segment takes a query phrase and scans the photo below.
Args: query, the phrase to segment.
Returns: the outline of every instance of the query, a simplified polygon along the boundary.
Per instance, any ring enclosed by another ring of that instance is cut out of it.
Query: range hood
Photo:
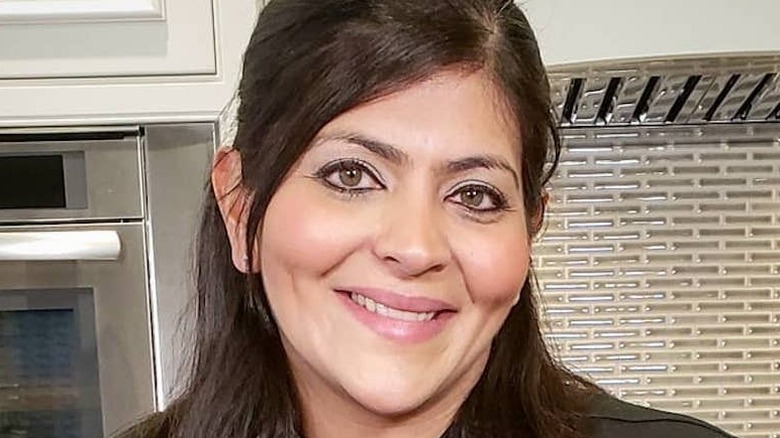
[[[552,68],[550,72],[554,108],[562,127],[576,127],[727,123],[779,121],[780,117],[780,56],[680,59],[668,61],[645,61],[591,64]]]
[[[747,123],[780,121],[780,56],[765,56],[679,59],[658,61],[645,60],[578,64],[550,67],[548,72],[551,84],[551,95],[554,111],[562,127],[638,126],[696,125],[714,123]],[[221,113],[219,122],[221,145],[232,144],[236,134],[239,99],[236,93]]]

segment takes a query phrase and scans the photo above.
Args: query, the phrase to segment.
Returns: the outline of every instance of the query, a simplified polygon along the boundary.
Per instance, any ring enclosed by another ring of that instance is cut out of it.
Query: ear
[[[531,218],[530,224],[532,232],[532,235],[536,235],[542,228],[544,222],[544,218],[547,206],[550,198],[548,190],[543,190],[539,200],[539,204],[536,210]]]
[[[246,231],[249,212],[252,196],[242,183],[241,153],[234,149],[223,147],[218,150],[213,163],[211,175],[211,182],[221,215],[230,241],[232,261],[236,269],[243,273],[258,272],[248,266],[248,250],[246,244]],[[254,265],[258,265],[257,252],[254,252]]]

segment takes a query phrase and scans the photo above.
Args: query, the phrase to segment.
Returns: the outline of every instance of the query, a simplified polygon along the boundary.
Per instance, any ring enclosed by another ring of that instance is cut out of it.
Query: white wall
[[[543,56],[547,65],[567,64],[595,60],[682,56],[753,52],[772,52],[780,54],[780,0],[651,0],[517,0],[518,4],[525,9],[540,41]]]

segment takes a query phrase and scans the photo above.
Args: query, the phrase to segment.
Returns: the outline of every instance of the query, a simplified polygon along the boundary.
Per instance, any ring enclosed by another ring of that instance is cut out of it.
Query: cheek
[[[290,274],[323,274],[338,265],[362,240],[363,230],[357,224],[362,220],[344,214],[328,197],[321,194],[313,193],[317,188],[308,187],[304,184],[291,181],[284,184],[273,197],[266,212],[263,224],[260,249],[261,269],[265,277],[272,274],[275,269],[282,268]]]
[[[512,303],[527,278],[530,262],[530,243],[524,232],[517,232],[522,227],[510,226],[495,231],[487,235],[483,232],[472,235],[462,234],[463,238],[456,249],[465,280],[473,302],[490,306],[505,306]]]

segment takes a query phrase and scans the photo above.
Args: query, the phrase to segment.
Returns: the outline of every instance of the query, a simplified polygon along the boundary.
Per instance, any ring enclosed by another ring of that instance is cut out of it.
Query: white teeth
[[[372,312],[376,312],[376,302],[371,299],[366,297],[364,307],[368,310]]]
[[[435,312],[428,312],[422,313],[405,311],[392,308],[384,305],[364,296],[353,292],[349,295],[352,301],[360,305],[369,311],[393,319],[412,322],[422,322],[432,320],[435,315]]]

